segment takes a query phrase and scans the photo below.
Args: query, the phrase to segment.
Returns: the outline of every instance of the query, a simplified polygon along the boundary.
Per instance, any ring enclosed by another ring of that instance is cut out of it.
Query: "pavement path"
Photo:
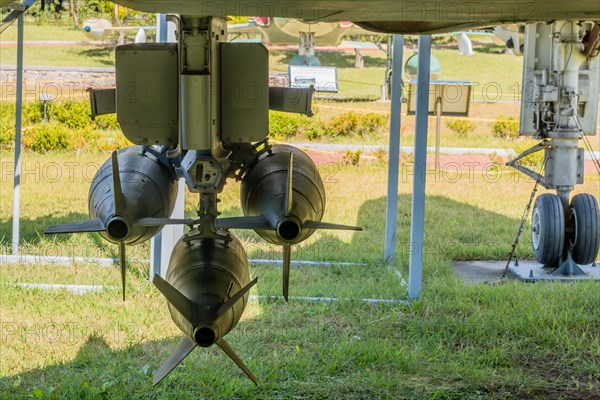
[[[498,162],[504,162],[516,155],[513,150],[497,149],[455,148],[440,148],[440,170],[456,173],[474,171],[493,171]],[[316,164],[343,162],[347,150],[355,151],[362,150],[364,154],[360,158],[369,161],[376,161],[377,157],[372,154],[380,149],[387,150],[387,146],[367,145],[335,144],[300,143],[289,143],[306,151]],[[598,173],[589,153],[586,153],[586,159],[584,166],[585,174],[591,174]],[[427,164],[433,166],[435,162],[435,148],[428,148]],[[413,154],[413,147],[403,146],[401,150],[401,155]],[[600,152],[595,152],[595,156],[600,160]],[[407,159],[404,164],[413,163]]]

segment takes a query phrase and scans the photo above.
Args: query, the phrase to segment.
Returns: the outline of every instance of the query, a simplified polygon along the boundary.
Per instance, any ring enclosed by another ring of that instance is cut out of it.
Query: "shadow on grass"
[[[474,52],[476,53],[493,54],[503,54],[507,51],[505,46],[495,45],[474,45]]]
[[[376,308],[353,303],[322,305],[294,302],[287,305],[277,302],[261,303],[263,310],[238,325],[227,339],[259,380],[260,386],[255,389],[234,364],[216,348],[197,349],[159,386],[152,388],[151,379],[158,366],[176,346],[180,339],[153,340],[116,350],[107,345],[107,334],[127,334],[126,344],[149,339],[142,326],[129,327],[137,334],[127,333],[126,326],[114,332],[89,332],[68,338],[80,346],[77,356],[66,362],[0,378],[0,398],[162,398],[289,398],[289,392],[304,398],[447,398],[499,399],[508,393],[516,398],[556,398],[556,389],[574,399],[591,398],[587,389],[566,385],[570,375],[560,381],[561,385],[547,385],[537,371],[527,371],[529,382],[538,383],[533,389],[520,382],[510,382],[510,378],[497,382],[505,367],[493,367],[499,375],[471,380],[471,375],[489,371],[472,355],[473,351],[495,351],[496,337],[473,338],[463,317],[445,315],[456,322],[448,327],[452,338],[463,338],[472,345],[448,350],[447,356],[453,360],[441,375],[431,377],[430,364],[437,357],[443,342],[428,343],[426,338],[435,331],[436,313],[443,310],[433,297],[412,309],[395,313],[389,308]],[[517,220],[440,196],[429,196],[426,203],[426,262],[425,275],[427,279],[443,269],[448,270],[446,260],[463,258],[462,246],[468,245],[476,259],[493,256],[509,246]],[[353,233],[349,244],[327,232],[319,242],[308,246],[300,253],[303,257],[311,252],[332,260],[375,262],[382,259],[386,198],[382,197],[364,202],[359,209],[358,222],[366,231]],[[398,212],[398,240],[401,260],[409,255],[402,252],[402,244],[409,242],[411,195],[400,195]],[[478,317],[469,322],[479,326],[492,310],[483,299],[477,306]],[[519,352],[507,351],[505,368],[521,368],[522,364],[511,364]],[[514,341],[507,336],[506,342],[520,346],[519,339],[529,339],[527,331]],[[541,366],[547,356],[540,351]],[[430,257],[440,257],[444,262],[437,263]],[[35,340],[27,332],[23,340]],[[467,305],[457,304],[453,307],[469,309]],[[249,248],[249,257],[258,256]],[[161,315],[170,318],[165,308]],[[493,323],[488,329],[498,329]],[[442,336],[432,341],[449,338]]]
[[[518,225],[518,221],[493,212],[475,207],[440,196],[427,196],[426,205],[424,256],[438,260],[501,259],[507,255]],[[352,238],[349,243],[328,231],[320,231],[317,236],[318,240],[293,247],[293,258],[303,260],[358,262],[377,264],[383,262],[383,247],[385,232],[385,220],[386,198],[382,197],[365,202],[359,207],[357,224],[363,228],[363,232],[351,232]],[[71,213],[65,216],[57,217],[49,215],[33,219],[21,218],[21,241],[30,244],[39,244],[44,236],[44,230],[49,226],[86,220],[88,216],[81,213]],[[411,251],[416,251],[410,242],[410,233],[411,195],[405,194],[398,197],[398,209],[397,242],[399,266],[405,266]],[[265,242],[252,231],[236,230],[235,234],[251,246],[246,249],[250,259],[281,260],[281,247],[274,245],[264,246]],[[0,223],[0,232],[1,244],[10,244],[12,222],[10,218]],[[91,234],[96,246],[104,249],[108,244],[98,234]],[[52,240],[61,243],[67,242],[71,235],[52,235]],[[519,247],[526,252],[525,257],[531,257],[524,243]],[[343,223],[329,219],[326,211],[325,221],[335,223]],[[330,203],[327,207],[335,207]]]
[[[426,203],[424,254],[438,260],[495,259],[504,258],[510,249],[519,221],[488,210],[475,207],[441,196],[427,196]],[[382,197],[364,202],[359,209],[357,223],[364,231],[350,233],[352,238],[350,243],[341,241],[338,237],[322,230],[321,237],[312,244],[293,246],[294,259],[351,262],[363,262],[375,264],[382,263],[386,221],[385,222],[386,197]],[[406,194],[398,196],[397,245],[400,265],[405,265],[411,251],[415,250],[410,242],[411,205],[412,195]],[[252,247],[247,250],[250,258],[268,258],[275,256],[274,261],[280,258],[280,246],[270,246],[267,252]],[[238,236],[251,241],[260,240],[253,232],[236,231]],[[325,221],[335,223],[341,223],[327,218],[327,211]]]
[[[88,220],[90,215],[73,212],[59,217],[51,215],[47,215],[32,219],[25,216],[21,216],[20,221],[20,239],[22,243],[36,244],[40,243],[45,234],[44,233],[45,229],[54,225],[64,224]],[[12,218],[0,221],[0,243],[5,244],[11,242],[12,228]],[[50,235],[57,242],[65,242],[69,240],[69,235]]]
[[[114,51],[114,47],[108,46],[106,47],[99,47],[87,48],[79,51],[79,55],[88,58],[90,58],[107,66],[115,66],[114,61],[112,58]]]
[[[199,347],[181,365],[176,373],[171,375],[159,386],[152,388],[152,377],[162,360],[175,349],[180,338],[142,343],[119,350],[113,350],[104,339],[102,332],[96,334],[90,333],[87,338],[78,334],[87,334],[91,329],[77,330],[78,324],[68,339],[83,342],[77,354],[71,361],[44,368],[33,369],[24,373],[0,379],[0,399],[25,398],[90,398],[168,398],[178,391],[187,391],[188,396],[196,395],[199,387],[193,387],[194,383],[189,380],[190,371],[197,378],[202,376],[214,379],[215,371],[210,371],[209,366],[197,362],[198,353],[206,350]],[[235,364],[227,365],[223,364],[231,375],[239,375]],[[180,387],[175,387],[182,382],[177,373],[182,373],[184,384]],[[225,384],[226,375],[220,371],[222,376],[220,384]],[[130,334],[123,331],[116,331],[109,334]],[[252,383],[240,383],[250,386]],[[165,318],[170,318],[166,311]]]

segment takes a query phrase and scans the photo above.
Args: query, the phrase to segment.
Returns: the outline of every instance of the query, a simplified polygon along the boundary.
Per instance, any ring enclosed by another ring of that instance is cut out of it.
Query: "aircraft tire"
[[[546,267],[557,267],[563,251],[565,239],[565,218],[561,201],[558,196],[551,194],[542,194],[536,200],[532,214],[532,243],[535,259]]]
[[[575,221],[575,235],[572,253],[573,260],[578,264],[583,265],[587,265],[593,263],[597,256],[600,248],[600,213],[598,203],[595,197],[590,194],[578,194],[572,198],[571,203],[572,216]]]

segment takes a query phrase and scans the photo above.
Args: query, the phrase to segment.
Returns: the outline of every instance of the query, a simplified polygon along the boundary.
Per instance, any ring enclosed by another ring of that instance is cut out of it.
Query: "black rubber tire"
[[[577,194],[571,201],[571,207],[576,224],[576,234],[575,243],[572,252],[572,258],[577,264],[586,265],[593,263],[595,260],[600,248],[600,213],[598,203],[595,197],[590,194]]]
[[[557,267],[563,252],[565,239],[565,217],[561,201],[558,196],[551,194],[542,194],[536,199],[532,215],[532,243],[535,259],[546,267]]]

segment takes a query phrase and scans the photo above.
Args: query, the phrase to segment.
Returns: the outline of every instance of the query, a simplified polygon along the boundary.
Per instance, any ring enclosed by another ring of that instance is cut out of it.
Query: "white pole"
[[[437,114],[436,123],[436,144],[435,163],[435,167],[437,171],[440,167],[440,156],[441,134],[441,127],[442,105],[442,100],[441,96],[436,98],[436,116]]]
[[[409,279],[408,296],[409,300],[415,300],[420,298],[422,290],[424,229],[425,205],[426,165],[427,147],[428,119],[428,110],[430,78],[431,36],[426,34],[419,37],[417,92],[414,163],[413,189],[411,223],[411,235],[410,244],[411,250],[409,262]]]
[[[396,243],[397,231],[398,197],[399,169],[401,114],[402,78],[402,72],[404,41],[403,35],[394,35],[393,40],[393,49],[391,93],[391,108],[389,149],[388,172],[387,204],[386,211],[386,223],[384,255],[385,262],[389,265],[395,264],[396,260]]]
[[[16,82],[17,86],[16,101],[15,134],[15,148],[14,171],[13,206],[12,237],[12,255],[19,255],[20,229],[20,200],[21,166],[21,147],[22,125],[23,77],[23,70],[24,22],[24,14],[21,14],[18,18],[17,60]]]

